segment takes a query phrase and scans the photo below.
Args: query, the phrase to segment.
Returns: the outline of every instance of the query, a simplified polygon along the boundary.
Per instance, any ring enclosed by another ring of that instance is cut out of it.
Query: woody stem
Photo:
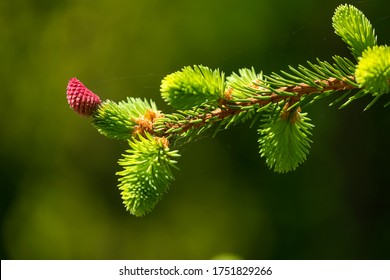
[[[293,105],[300,100],[304,95],[321,94],[330,91],[343,91],[356,88],[356,86],[352,85],[345,80],[333,78],[314,82],[322,87],[321,88],[303,83],[298,85],[294,85],[281,87],[272,92],[267,95],[261,94],[262,99],[250,98],[245,102],[235,102],[229,99],[221,99],[219,103],[219,107],[209,112],[188,118],[188,121],[184,123],[168,122],[164,123],[166,128],[161,135],[161,130],[158,135],[169,136],[172,132],[172,128],[180,134],[185,132],[193,128],[199,128],[207,124],[218,122],[246,110],[245,107],[249,107],[255,105],[262,107],[267,105],[270,103],[278,103],[281,101],[288,101],[288,107]],[[282,95],[275,92],[287,92],[295,94],[293,95]],[[354,80],[354,77],[349,77],[350,80]],[[228,89],[231,93],[232,89]],[[283,108],[287,110],[288,108]]]

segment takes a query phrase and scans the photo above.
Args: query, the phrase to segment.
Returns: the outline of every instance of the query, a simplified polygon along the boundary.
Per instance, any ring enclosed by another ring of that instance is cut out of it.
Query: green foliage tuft
[[[157,107],[154,102],[140,99],[141,98],[127,98],[127,102],[121,101],[123,102],[116,103],[110,100],[104,101],[99,107],[93,116],[92,122],[99,132],[104,135],[111,138],[125,140],[131,138],[134,128],[137,123],[136,120],[141,117],[146,115],[150,111],[158,113]]]
[[[360,10],[353,6],[345,4],[346,5],[341,5],[337,8],[333,17],[333,25],[336,34],[340,36],[344,42],[348,45],[355,57],[360,57],[364,50],[377,44],[377,39],[373,28],[370,22]]]
[[[274,169],[275,172],[284,173],[294,170],[302,163],[306,160],[306,156],[309,152],[310,144],[312,141],[308,138],[311,134],[310,130],[315,126],[310,123],[310,119],[306,117],[307,113],[300,113],[298,107],[296,110],[289,112],[282,112],[276,119],[271,112],[265,113],[262,122],[258,131],[259,139],[260,155],[266,159],[266,162],[270,169]]]
[[[146,133],[145,137],[140,136],[138,140],[136,139],[129,140],[130,149],[126,151],[119,163],[124,169],[116,174],[120,176],[120,183],[118,187],[121,191],[121,195],[126,209],[136,216],[142,216],[151,211],[164,194],[168,191],[169,185],[174,179],[171,169],[176,167],[176,163],[175,158],[180,156],[176,150],[171,151],[166,144],[166,139],[162,138],[155,138]]]
[[[390,47],[386,46],[374,46],[373,48],[369,48],[363,52],[362,56],[359,58],[359,62],[355,73],[357,82],[374,96],[380,95],[389,92],[390,68]]]
[[[213,71],[209,68],[204,66],[194,66],[192,67],[185,67],[180,71],[178,71],[167,76],[163,80],[161,86],[161,92],[162,98],[176,109],[186,109],[195,108],[205,104],[216,105],[218,100],[223,96],[224,90],[224,74],[219,71],[218,69]]]
[[[256,94],[262,91],[269,92],[265,87],[265,85],[262,73],[257,74],[252,66],[252,69],[245,68],[239,69],[238,74],[234,73],[227,78],[227,88],[232,88],[233,90],[231,94],[232,99],[235,100],[239,99],[252,98]]]

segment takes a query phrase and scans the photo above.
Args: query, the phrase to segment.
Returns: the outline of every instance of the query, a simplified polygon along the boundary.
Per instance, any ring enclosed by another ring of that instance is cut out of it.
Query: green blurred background
[[[143,218],[135,218],[124,210],[117,187],[118,160],[128,145],[99,135],[86,118],[79,117],[68,106],[65,95],[68,79],[75,76],[104,99],[123,100],[128,96],[152,98],[163,111],[170,110],[159,97],[159,86],[163,77],[188,65],[201,64],[230,73],[244,67],[254,67],[267,73],[318,58],[329,61],[334,54],[351,56],[343,42],[332,32],[331,19],[335,8],[344,1],[203,0],[199,1],[127,0],[103,1],[4,0],[0,2],[1,107],[0,112],[1,124],[1,232],[0,251],[2,259],[211,259],[223,254],[232,254],[243,259],[390,259],[390,253],[390,157],[390,111],[382,106],[390,99],[379,101],[370,111],[362,112],[370,97],[358,101],[342,110],[328,106],[331,99],[320,101],[307,110],[315,125],[312,148],[307,162],[294,172],[283,175],[270,172],[258,153],[256,129],[244,124],[185,146],[170,191],[151,213]],[[351,1],[373,22],[380,44],[390,43],[389,1]]]

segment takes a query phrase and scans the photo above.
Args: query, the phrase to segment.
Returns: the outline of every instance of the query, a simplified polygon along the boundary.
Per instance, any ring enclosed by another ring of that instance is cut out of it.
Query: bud
[[[79,80],[75,78],[71,78],[68,84],[67,89],[67,97],[68,103],[72,109],[76,112],[81,115],[87,116],[91,116],[97,108],[101,103],[101,101],[99,97],[82,84]]]

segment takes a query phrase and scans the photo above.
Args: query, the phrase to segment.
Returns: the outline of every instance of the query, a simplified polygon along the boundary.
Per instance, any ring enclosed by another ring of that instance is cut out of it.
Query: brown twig
[[[219,107],[210,112],[189,118],[188,121],[182,124],[168,122],[164,123],[167,129],[162,134],[164,136],[169,136],[172,130],[180,129],[175,133],[183,133],[193,128],[199,128],[207,124],[218,122],[246,110],[241,108],[254,105],[261,107],[268,105],[270,103],[277,103],[288,100],[288,107],[283,109],[286,110],[300,100],[305,95],[319,94],[330,91],[342,91],[357,88],[349,83],[346,78],[342,80],[332,77],[326,80],[321,80],[314,82],[321,87],[317,87],[303,83],[299,85],[294,85],[282,87],[275,90],[277,92],[285,92],[294,93],[295,95],[291,96],[280,94],[274,92],[269,94],[269,98],[263,99],[249,98],[247,102],[235,102],[230,99],[235,89],[229,88],[226,91],[225,98],[221,99],[219,103]],[[260,95],[263,97],[268,96],[263,93]],[[354,80],[354,77],[347,77],[351,80]]]

